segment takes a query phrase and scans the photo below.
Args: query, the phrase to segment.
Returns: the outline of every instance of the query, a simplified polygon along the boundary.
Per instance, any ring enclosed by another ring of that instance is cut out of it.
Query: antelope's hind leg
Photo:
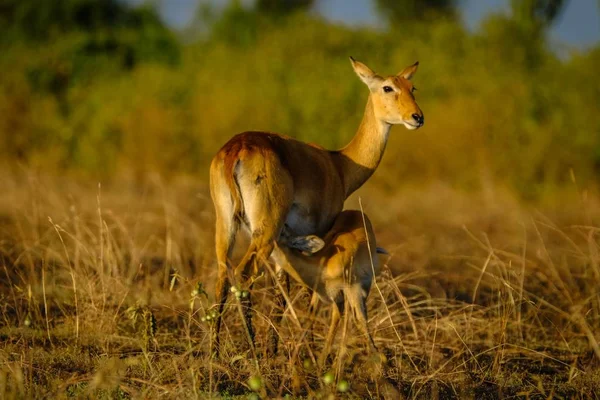
[[[216,213],[215,236],[215,243],[218,273],[215,290],[216,303],[218,308],[212,340],[211,339],[212,348],[211,352],[214,356],[218,356],[220,349],[220,332],[224,307],[231,284],[230,280],[233,270],[230,260],[232,251],[235,243],[236,234],[239,228],[239,223],[234,214],[233,209],[233,205],[229,193],[224,186],[218,187],[211,185],[211,191]]]
[[[289,275],[277,265],[275,271],[275,276],[271,277],[273,282],[273,286],[276,294],[275,301],[275,305],[271,312],[271,316],[272,324],[269,329],[268,338],[267,355],[276,355],[278,350],[279,336],[276,329],[279,327],[281,321],[287,305],[286,298],[282,290],[289,294],[290,290],[290,284]]]
[[[275,156],[267,154],[261,156],[249,157],[241,161],[237,173],[237,180],[244,206],[245,217],[251,236],[249,248],[235,270],[236,279],[240,279],[245,282],[258,272],[260,264],[267,262],[275,246],[275,242],[281,233],[285,220],[293,201],[293,184],[292,179]],[[244,318],[249,329],[252,342],[254,341],[254,332],[252,326],[252,306],[250,294],[244,299]]]

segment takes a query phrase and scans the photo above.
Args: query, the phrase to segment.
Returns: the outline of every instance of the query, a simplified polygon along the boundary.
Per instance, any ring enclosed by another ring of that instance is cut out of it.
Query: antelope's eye
[[[384,92],[388,93],[393,91],[393,88],[389,86],[384,86],[383,88]]]

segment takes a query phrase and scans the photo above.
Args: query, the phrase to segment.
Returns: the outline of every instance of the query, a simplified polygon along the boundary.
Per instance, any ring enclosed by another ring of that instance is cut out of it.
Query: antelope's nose
[[[425,116],[423,116],[416,113],[412,114],[413,119],[420,125],[423,125],[424,123],[424,117]]]

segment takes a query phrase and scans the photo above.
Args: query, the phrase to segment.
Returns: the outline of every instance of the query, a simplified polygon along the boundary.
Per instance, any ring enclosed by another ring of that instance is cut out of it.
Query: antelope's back
[[[334,217],[342,210],[344,199],[344,192],[343,183],[329,151],[280,134],[256,131],[250,131],[241,133],[231,138],[216,155],[213,164],[222,165],[226,176],[232,176],[235,164],[239,163],[239,168],[244,169],[246,164],[251,169],[258,165],[255,161],[260,158],[261,162],[276,161],[275,173],[288,174],[293,183],[293,212],[298,213],[298,218],[291,218],[286,223],[293,223],[303,224],[289,227],[299,235],[316,234],[323,236],[332,224]],[[246,171],[243,176],[249,176],[253,179],[263,179],[259,171]],[[266,176],[266,179],[276,179],[277,177]],[[255,172],[257,176],[251,175]]]

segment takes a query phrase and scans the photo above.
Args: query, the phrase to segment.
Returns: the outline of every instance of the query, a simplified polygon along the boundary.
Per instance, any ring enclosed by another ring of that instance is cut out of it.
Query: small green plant
[[[248,384],[252,390],[257,391],[258,391],[261,389],[262,385],[262,379],[258,376],[253,376],[248,380]]]
[[[337,388],[339,392],[344,393],[348,391],[350,387],[349,382],[346,380],[343,379],[338,382]]]
[[[242,298],[246,298],[249,296],[249,292],[246,290],[240,290],[235,286],[232,285],[230,289],[231,293],[233,293],[236,298],[238,299]]]
[[[201,319],[202,322],[209,322],[209,323],[213,322],[216,318],[218,314],[216,310],[214,309],[210,309]]]
[[[206,298],[208,298],[207,294],[205,290],[202,282],[197,282],[197,283],[191,293],[191,295],[192,301],[201,296],[202,295]],[[175,277],[174,275],[173,280]]]
[[[181,280],[181,275],[179,275],[179,272],[176,268],[171,275],[170,283],[169,287],[169,291],[173,291],[175,284],[176,286],[177,280]]]
[[[158,345],[155,335],[157,331],[157,321],[153,312],[148,306],[141,306],[139,304],[129,307],[126,311],[127,316],[131,321],[134,329],[141,333],[146,348],[147,350],[151,342],[156,346]],[[140,318],[143,324],[138,330],[137,323]]]
[[[330,372],[325,373],[322,378],[323,382],[327,385],[329,385],[333,383],[335,379],[335,376],[333,372],[332,371],[328,371]]]
[[[311,359],[307,357],[308,358],[304,358],[303,362],[303,366],[305,370],[309,371],[313,369],[313,363]]]
[[[32,317],[30,312],[28,312],[24,320],[23,325],[26,327],[30,327],[32,324]]]

